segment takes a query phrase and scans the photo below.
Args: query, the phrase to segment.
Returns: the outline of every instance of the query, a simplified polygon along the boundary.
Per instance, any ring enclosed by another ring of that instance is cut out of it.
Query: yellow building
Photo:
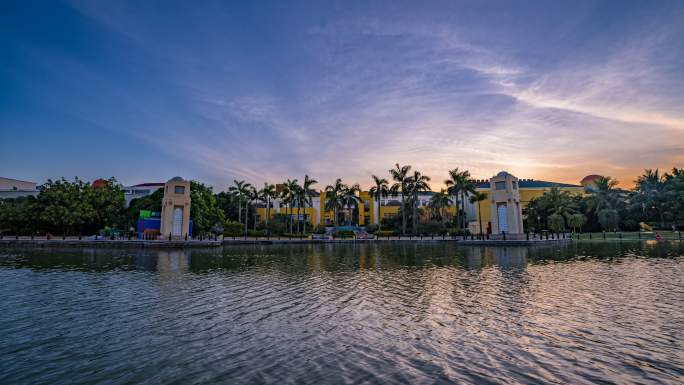
[[[269,211],[264,203],[257,206],[257,214],[259,222],[263,221],[269,212],[270,219],[277,215],[293,216],[295,220],[297,219],[311,223],[314,227],[318,225],[329,226],[334,225],[334,211],[325,211],[326,192],[317,192],[312,191],[312,207],[292,207],[282,204],[282,199],[275,199],[272,203]],[[337,214],[341,217],[337,225],[344,225],[353,223],[363,226],[379,223],[382,218],[391,218],[399,214],[401,206],[400,197],[391,196],[381,199],[381,208],[378,207],[378,202],[372,197],[368,191],[361,191],[359,195],[358,212],[358,217],[352,220],[351,216],[354,210],[350,209],[344,210]],[[434,193],[429,191],[418,194],[418,206],[423,209],[427,208],[430,199]],[[445,210],[447,215],[452,216],[456,214],[456,207],[452,206]]]
[[[277,214],[298,218],[313,225],[331,226],[334,222],[334,212],[325,210],[326,192],[312,191],[312,207],[292,208],[282,204],[282,200],[278,198],[272,201],[270,211],[262,204],[257,206],[257,215],[260,222],[264,220],[269,211],[271,219]],[[390,218],[400,214],[401,198],[397,196],[391,196],[381,199],[381,207],[379,208],[376,200],[371,197],[369,191],[363,191],[359,193],[358,216],[354,221],[351,217],[353,210],[343,210],[339,215],[344,218],[338,222],[338,226],[355,223],[361,226],[376,224],[384,218]],[[518,179],[514,177],[516,190],[515,199],[519,205],[522,219],[526,214],[526,208],[532,198],[539,197],[554,187],[573,193],[583,194],[585,190],[583,186],[530,179]],[[488,199],[479,204],[481,211],[484,232],[492,232],[492,200],[493,196],[489,180],[476,180],[477,191],[488,193]],[[478,204],[472,204],[466,199],[465,208],[466,217],[470,224],[472,232],[479,233],[478,210]],[[436,193],[432,192],[423,192],[418,195],[418,207],[427,221],[429,199]],[[445,210],[448,218],[457,215],[456,197],[452,197],[452,206]],[[276,192],[282,192],[282,185],[276,185]],[[513,188],[512,180],[508,187]]]

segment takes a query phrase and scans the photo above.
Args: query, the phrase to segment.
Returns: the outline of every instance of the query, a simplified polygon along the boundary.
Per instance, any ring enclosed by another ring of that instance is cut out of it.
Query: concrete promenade
[[[467,246],[526,246],[564,244],[572,241],[569,237],[565,239],[557,239],[503,240],[473,240],[461,237],[422,236],[383,237],[379,239],[322,239],[263,237],[228,237],[217,240],[162,240],[92,239],[78,239],[77,237],[55,238],[48,240],[44,237],[39,238],[21,237],[17,238],[4,236],[0,241],[0,246],[27,246],[50,247],[68,246],[75,247],[123,247],[146,248],[175,248],[214,247],[236,245],[327,244],[383,243],[438,243],[447,242]]]

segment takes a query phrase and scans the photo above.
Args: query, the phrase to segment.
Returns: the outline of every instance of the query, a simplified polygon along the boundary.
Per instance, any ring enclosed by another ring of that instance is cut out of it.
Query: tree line
[[[677,229],[684,221],[684,169],[673,168],[671,172],[661,174],[659,170],[646,169],[635,181],[635,187],[631,190],[617,189],[618,181],[610,177],[601,177],[594,182],[593,191],[587,195],[572,194],[553,187],[540,197],[531,200],[526,209],[525,227],[530,231],[550,230],[555,231],[564,231],[569,228],[575,231],[636,231],[643,227],[654,227],[662,229]]]
[[[75,178],[72,182],[63,178],[58,180],[49,180],[38,188],[38,195],[0,200],[0,234],[25,235],[43,235],[48,234],[68,236],[102,234],[116,234],[126,235],[130,229],[135,227],[141,210],[161,211],[163,189],[159,189],[150,195],[132,200],[128,208],[125,207],[124,192],[114,177],[94,185]],[[191,182],[191,197],[192,201],[190,217],[194,222],[194,234],[207,234],[221,226],[225,220],[225,213],[218,206],[217,198],[211,188],[197,182]]]
[[[594,192],[588,195],[573,194],[554,187],[539,197],[531,200],[525,210],[525,227],[527,231],[576,229],[585,231],[610,230],[637,230],[641,222],[652,223],[661,228],[684,221],[684,171],[675,167],[671,172],[660,174],[659,170],[646,170],[637,180],[634,190],[618,190],[616,180],[607,176],[596,181]],[[72,181],[63,179],[49,181],[40,187],[38,196],[0,200],[0,234],[29,234],[90,235],[109,229],[118,229],[125,232],[136,225],[140,210],[161,211],[163,188],[148,196],[132,200],[127,209],[124,203],[124,193],[114,177],[95,187],[76,178]],[[191,215],[195,235],[223,233],[227,235],[304,234],[317,230],[305,212],[312,207],[318,181],[307,175],[301,180],[288,178],[277,192],[276,185],[266,182],[259,188],[238,179],[224,192],[214,193],[212,188],[195,181],[191,182]],[[479,206],[488,199],[487,193],[476,191],[477,184],[468,170],[451,169],[444,181],[446,188],[432,194],[427,205],[420,206],[419,194],[430,191],[431,178],[408,165],[396,165],[388,171],[387,177],[372,175],[369,194],[379,208],[388,197],[399,199],[398,215],[381,218],[380,226],[366,225],[370,231],[390,231],[398,233],[430,234],[467,231],[466,202]],[[356,183],[348,185],[340,178],[324,188],[324,210],[332,214],[331,223],[336,226],[358,224],[361,187]],[[273,203],[278,198],[283,207],[278,215],[271,215]],[[258,218],[257,207],[265,208],[265,218]]]

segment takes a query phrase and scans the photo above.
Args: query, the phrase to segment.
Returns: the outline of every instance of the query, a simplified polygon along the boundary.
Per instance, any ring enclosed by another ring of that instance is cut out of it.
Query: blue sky
[[[642,168],[684,166],[684,1],[528,2],[453,1],[435,2],[299,2],[77,1],[71,2],[5,1],[0,6],[0,176],[43,182],[47,178],[78,176],[86,180],[114,176],[125,184],[165,180],[175,175],[200,180],[222,191],[236,178],[259,184],[312,175],[324,185],[339,177],[368,186],[371,174],[385,175],[394,163],[410,164],[431,176],[437,189],[451,167],[468,168],[475,177],[487,178],[503,168],[519,176],[575,183],[590,172],[615,176],[628,186]]]

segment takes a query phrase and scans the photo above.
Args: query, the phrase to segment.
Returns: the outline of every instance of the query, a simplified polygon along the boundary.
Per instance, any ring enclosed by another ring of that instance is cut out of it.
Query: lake
[[[376,243],[312,245],[233,246],[211,249],[170,250],[77,248],[0,248],[0,384],[196,384],[367,384],[546,383],[569,384],[609,383],[682,384],[684,375],[684,245],[679,242],[582,242],[562,246],[520,247],[464,247],[449,243]]]

